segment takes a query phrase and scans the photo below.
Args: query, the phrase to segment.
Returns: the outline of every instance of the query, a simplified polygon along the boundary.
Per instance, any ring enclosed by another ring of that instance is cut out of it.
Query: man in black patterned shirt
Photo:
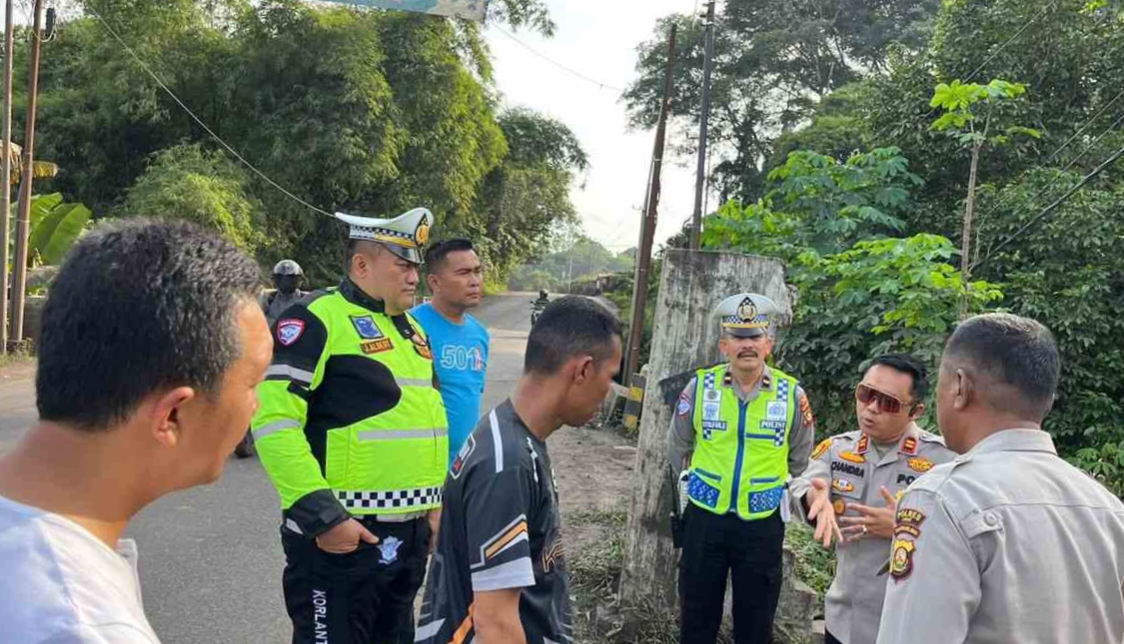
[[[461,449],[450,470],[444,493],[444,508],[438,542],[429,575],[415,641],[424,644],[571,644],[573,640],[567,574],[563,552],[558,500],[545,439],[563,425],[581,426],[590,420],[604,399],[621,363],[621,325],[602,305],[582,297],[566,297],[548,305],[529,336],[523,375],[511,397],[484,417]]]

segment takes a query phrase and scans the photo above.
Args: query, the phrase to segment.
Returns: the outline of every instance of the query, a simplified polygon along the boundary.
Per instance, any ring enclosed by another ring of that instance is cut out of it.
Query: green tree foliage
[[[1063,355],[1063,375],[1056,405],[1046,424],[1064,454],[1076,457],[1077,463],[1103,479],[1116,494],[1124,494],[1124,419],[1119,403],[1124,387],[1124,320],[1118,311],[1124,299],[1124,258],[1119,250],[1124,242],[1124,219],[1120,215],[1120,205],[1124,200],[1124,186],[1117,176],[1080,191],[1050,217],[1031,227],[1002,250],[993,250],[990,259],[977,268],[977,274],[1000,277],[1006,282],[1004,306],[1014,312],[1044,321],[1055,334]],[[1078,183],[1080,175],[1040,169],[1002,191],[992,200],[1003,202],[1006,216],[995,222],[998,237],[1005,239],[1015,234],[1039,215],[1038,191],[1053,184],[1059,192]],[[1124,137],[1117,137],[1116,146],[1124,145]]]
[[[316,285],[338,279],[343,232],[340,224],[298,203],[246,168],[232,170],[233,158],[214,154],[220,147],[151,78],[94,15],[100,15],[187,106],[255,167],[299,198],[323,209],[389,218],[416,206],[429,207],[437,217],[435,236],[459,234],[479,239],[492,271],[507,272],[546,242],[554,221],[573,217],[569,197],[572,174],[588,162],[566,126],[530,112],[520,113],[528,134],[506,127],[497,109],[488,51],[475,23],[400,12],[317,6],[298,0],[93,0],[75,6],[44,57],[38,153],[68,169],[57,179],[60,190],[91,204],[97,212],[123,212],[120,206],[157,206],[238,232],[237,242],[256,250],[264,265],[286,256],[298,258]],[[549,33],[553,27],[542,0],[504,0],[494,3],[488,20]],[[234,218],[250,222],[263,244],[254,241],[220,212],[232,195],[251,210]],[[205,194],[188,204],[186,187],[173,185],[178,173],[206,186]]]
[[[601,274],[608,273],[620,274],[623,279],[631,279],[634,257],[626,253],[614,254],[597,241],[579,233],[570,239],[554,252],[546,255],[540,259],[520,266],[512,275],[507,284],[513,290],[532,290],[545,289],[556,292],[566,292],[571,284],[592,279]],[[624,286],[622,281],[617,286]]]
[[[732,201],[705,222],[703,241],[706,246],[781,257],[789,263],[789,278],[799,291],[793,326],[785,333],[778,359],[800,377],[812,400],[822,428],[828,435],[851,429],[853,420],[853,387],[865,362],[888,351],[907,351],[933,363],[958,316],[959,305],[965,298],[976,311],[1002,296],[996,287],[983,281],[965,284],[951,262],[957,251],[947,238],[923,233],[905,238],[893,236],[905,226],[901,216],[910,206],[910,191],[921,183],[895,148],[856,154],[845,162],[806,151],[793,152],[785,165],[769,174],[774,187],[763,199],[746,207]]]
[[[778,138],[761,171],[768,172],[785,165],[790,151],[805,148],[843,161],[854,147],[898,147],[924,185],[911,186],[909,206],[886,212],[904,222],[901,234],[959,239],[971,171],[974,124],[944,121],[958,130],[953,137],[930,126],[952,107],[959,92],[980,92],[986,79],[999,78],[1024,80],[1031,91],[1015,100],[1003,100],[987,137],[1004,136],[1010,123],[1040,133],[1041,137],[1021,136],[1010,145],[992,146],[979,159],[978,203],[973,226],[973,276],[1002,287],[1005,298],[987,303],[1041,320],[1056,333],[1063,355],[1063,376],[1058,401],[1046,423],[1063,453],[1100,477],[1118,494],[1124,491],[1124,414],[1116,403],[1124,393],[1124,339],[1115,309],[1124,298],[1118,252],[1124,231],[1120,226],[1119,204],[1124,191],[1124,164],[1111,167],[1046,218],[1037,221],[1038,213],[1121,146],[1124,138],[1118,131],[1124,105],[1124,7],[1119,1],[1061,0],[1050,3],[1015,0],[949,0],[941,4],[928,42],[918,47],[889,45],[882,65],[830,93],[811,108],[807,121]],[[803,376],[833,367],[832,345],[812,349]],[[985,120],[985,110],[973,108],[978,126]],[[784,210],[766,203],[769,218]],[[790,260],[795,280],[804,268]],[[796,311],[817,301],[804,297]],[[934,84],[943,84],[942,93],[934,97]],[[797,341],[798,327],[785,342]],[[859,317],[866,309],[860,306],[851,313]],[[948,250],[926,246],[928,253]]]
[[[721,157],[716,158],[712,178],[724,199],[756,200],[765,187],[766,175],[759,161],[772,155],[774,140],[808,119],[819,101],[831,92],[861,78],[863,70],[884,70],[892,43],[910,50],[924,46],[940,0],[817,0],[807,3],[780,2],[775,0],[730,0],[719,17],[715,49],[715,68],[712,93],[711,140],[718,145]],[[669,26],[679,24],[675,91],[671,103],[671,113],[679,126],[695,132],[700,114],[704,32],[701,21],[679,13],[660,20],[653,38],[639,46],[638,78],[624,95],[635,126],[651,127],[657,119],[662,92]],[[695,143],[679,149],[680,153],[692,151]]]
[[[588,167],[587,155],[572,132],[560,122],[526,109],[515,109],[500,115],[499,122],[508,145],[508,153],[502,164],[486,176],[477,203],[476,218],[470,222],[485,232],[479,238],[480,245],[489,261],[491,273],[502,282],[519,264],[544,253],[558,227],[576,224],[577,218],[569,194],[575,175]]]
[[[194,222],[222,234],[244,250],[252,252],[265,241],[260,231],[261,206],[246,192],[250,179],[245,170],[221,152],[208,152],[198,145],[183,145],[165,149],[155,155],[149,167],[128,192],[124,203],[118,211],[119,216],[128,217],[136,216],[180,219]]]

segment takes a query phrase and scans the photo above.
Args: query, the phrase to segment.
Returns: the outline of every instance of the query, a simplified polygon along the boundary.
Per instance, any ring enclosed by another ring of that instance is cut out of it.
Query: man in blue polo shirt
[[[430,246],[426,253],[427,282],[432,295],[432,301],[412,309],[411,313],[427,333],[432,347],[434,364],[448,416],[450,464],[479,419],[489,348],[489,335],[483,326],[466,311],[480,305],[483,294],[483,276],[482,265],[469,239],[451,239]]]

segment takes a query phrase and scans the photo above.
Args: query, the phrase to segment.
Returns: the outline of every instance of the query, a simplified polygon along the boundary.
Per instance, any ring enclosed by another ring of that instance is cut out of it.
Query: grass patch
[[[785,538],[786,543],[795,553],[795,565],[796,577],[816,591],[818,605],[822,613],[824,596],[835,575],[836,563],[833,550],[825,550],[820,543],[814,541],[812,528],[802,523],[793,522],[788,525]]]
[[[582,510],[568,516],[566,525],[574,527],[595,526],[606,533],[604,538],[597,540],[577,553],[568,562],[572,589],[576,595],[591,598],[605,598],[615,595],[616,587],[622,569],[627,521],[627,514],[626,510],[601,511]]]
[[[26,346],[17,350],[0,354],[0,369],[30,364],[35,361],[35,356]]]

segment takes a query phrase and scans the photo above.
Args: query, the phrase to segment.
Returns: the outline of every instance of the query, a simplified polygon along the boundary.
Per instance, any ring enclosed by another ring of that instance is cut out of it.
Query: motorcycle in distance
[[[549,303],[548,295],[546,291],[540,291],[538,299],[532,301],[531,325],[533,326],[537,321],[543,311]]]

